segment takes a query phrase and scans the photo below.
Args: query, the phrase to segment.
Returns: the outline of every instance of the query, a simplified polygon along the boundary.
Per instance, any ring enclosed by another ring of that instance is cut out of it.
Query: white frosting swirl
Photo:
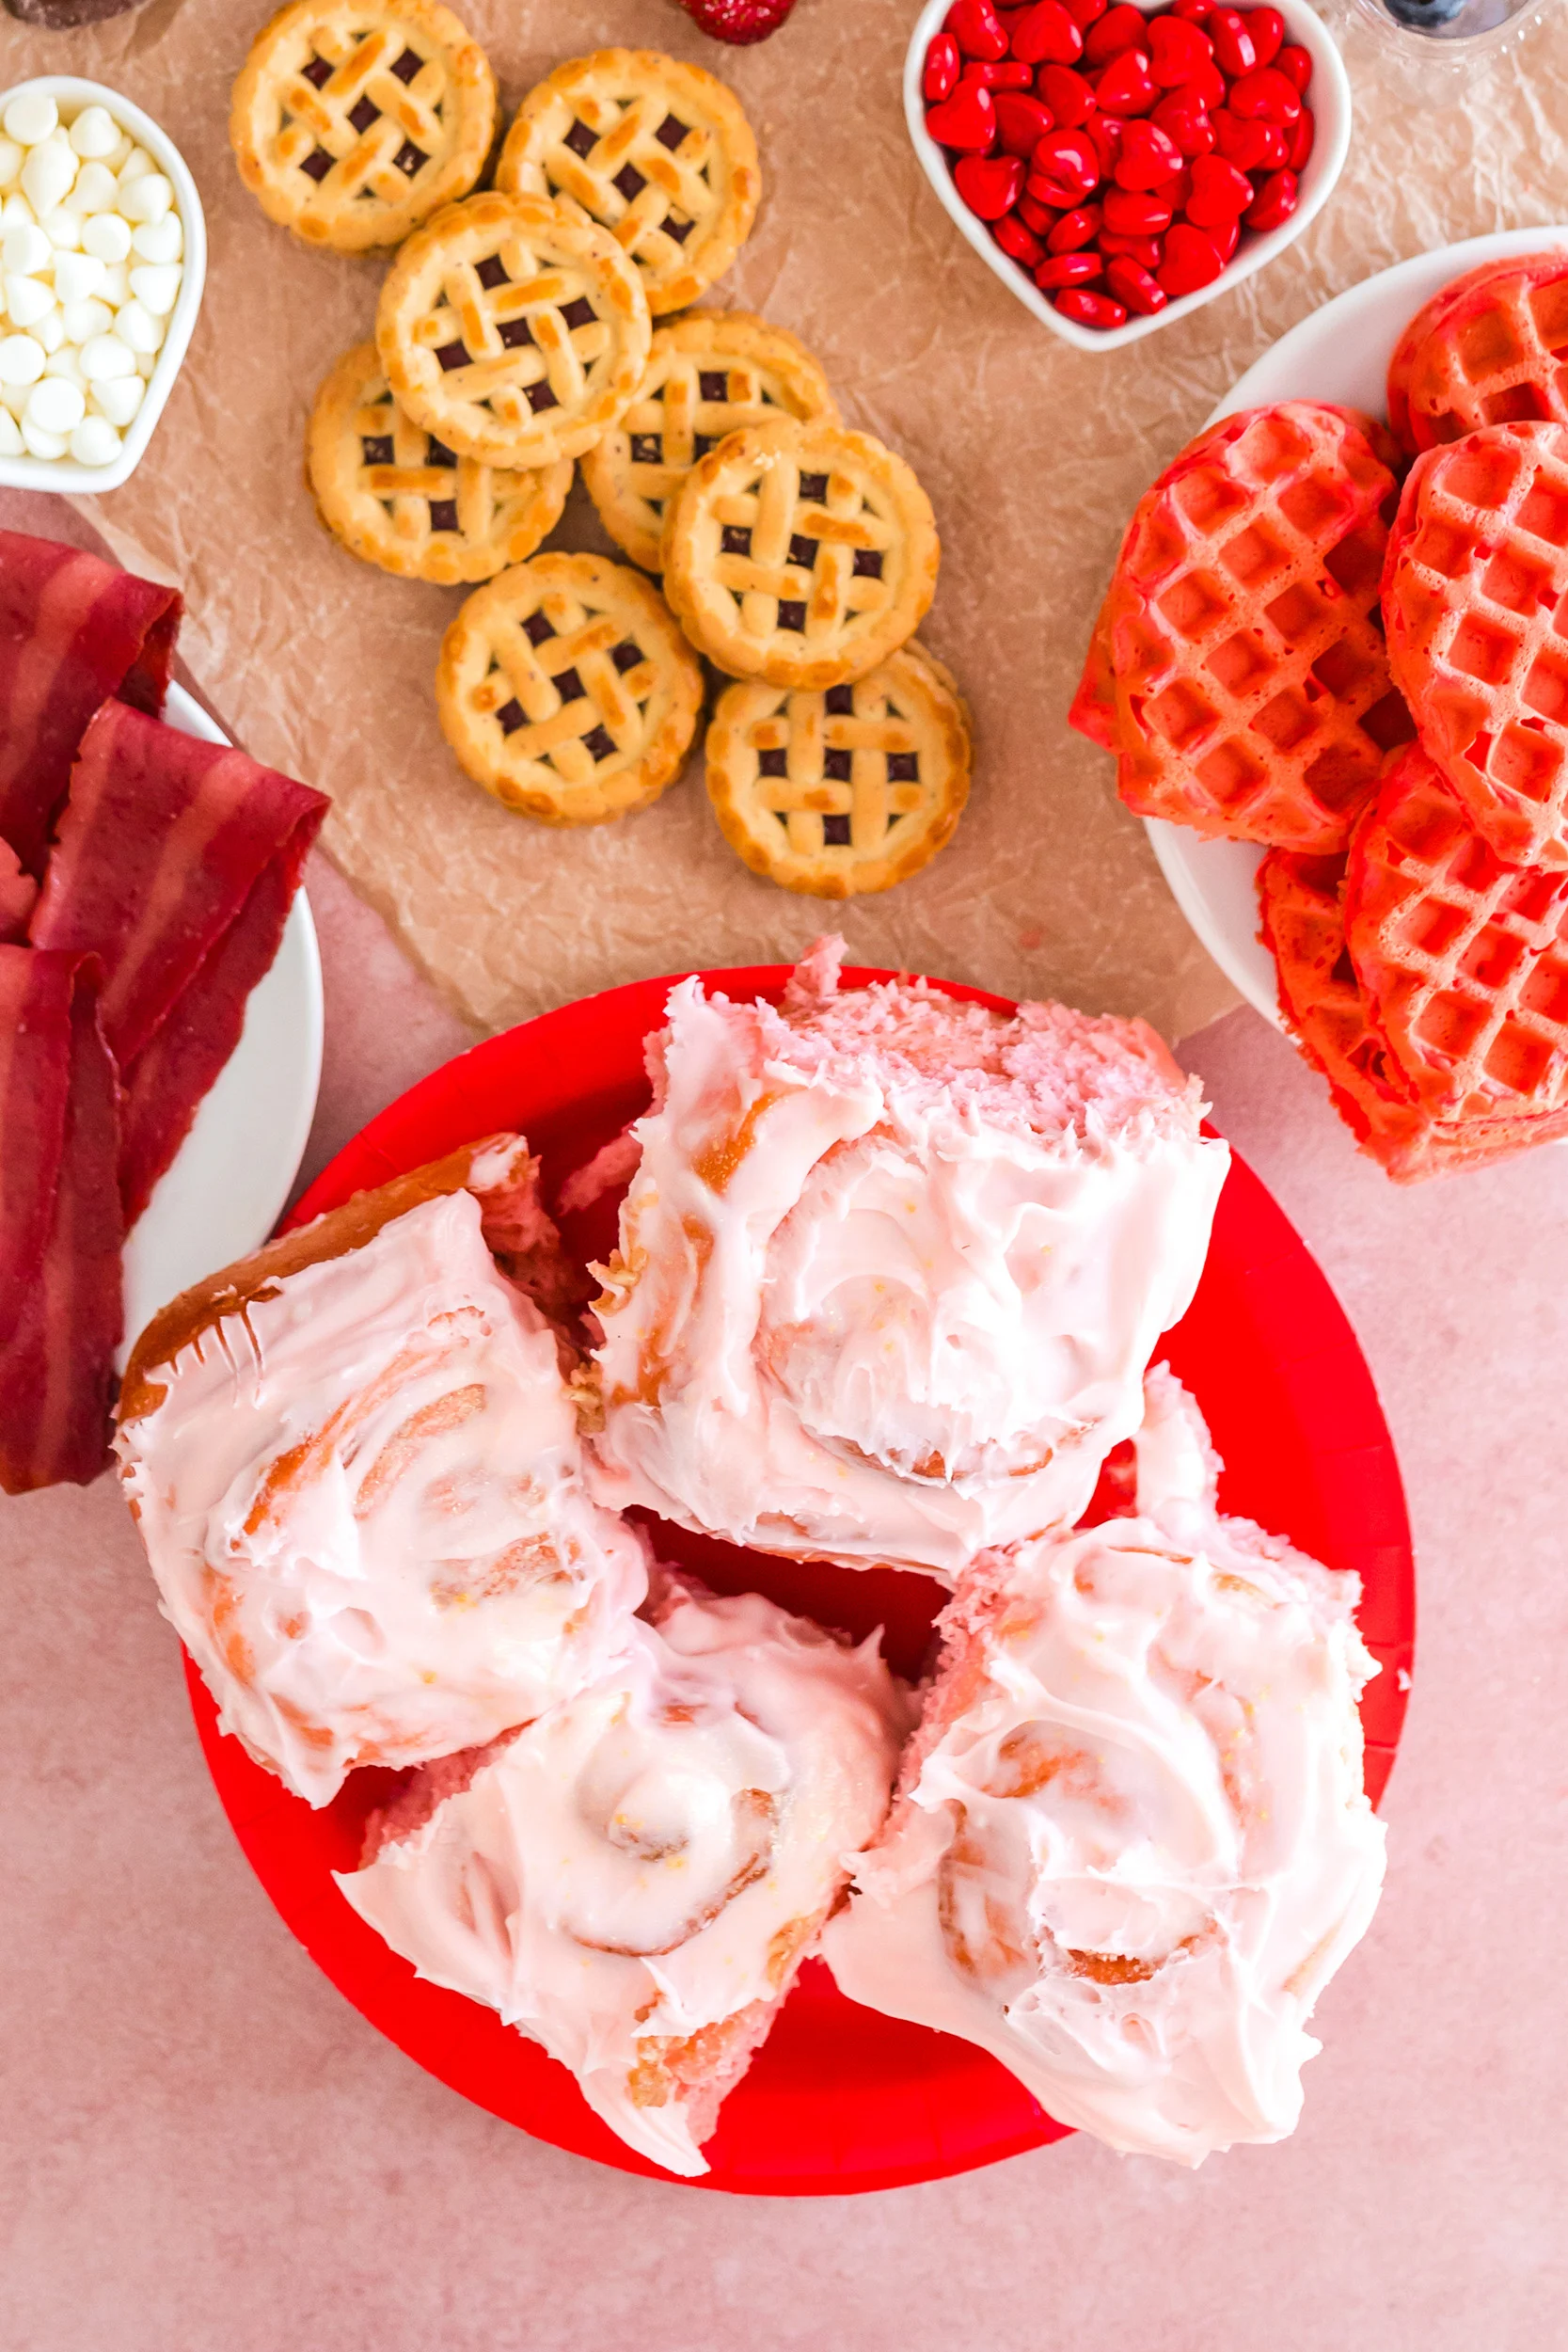
[[[1200,1136],[1197,1096],[1143,1025],[1087,1019],[1058,1007],[1025,1007],[1012,1021],[909,984],[832,994],[837,957],[817,951],[784,1010],[708,997],[691,981],[673,993],[657,1108],[632,1130],[641,1148],[600,1311],[604,1433],[591,1443],[591,1481],[607,1504],[638,1504],[744,1546],[858,1565],[885,1560],[954,1577],[980,1548],[1017,1541],[1082,1513],[1107,1452],[1138,1423],[1143,1375],[1156,1337],[1185,1311],[1201,1270],[1228,1152]]]
[[[203,1673],[228,1731],[312,1805],[328,1803],[355,1764],[406,1765],[487,1740],[580,1688],[612,1661],[647,1584],[641,1538],[593,1502],[581,1484],[578,1423],[549,1325],[497,1268],[482,1235],[480,1201],[462,1189],[423,1202],[346,1254],[297,1269],[158,1367],[163,1403],[119,1429],[120,1468],[167,1614]]]
[[[1375,1669],[1351,1617],[1359,1587],[1246,1524],[1216,1516],[1206,1432],[1167,1374],[1150,1377],[1150,1416],[1139,1442],[1139,1516],[1041,1542],[989,1569],[949,1610],[946,1653],[888,1835],[856,1867],[857,1895],[824,1934],[824,1951],[842,1988],[858,2002],[964,2037],[995,2054],[1057,2119],[1128,2150],[1197,2165],[1212,2149],[1286,2137],[1300,2116],[1302,2063],[1320,2046],[1303,2030],[1318,1994],[1369,1925],[1382,1886],[1385,1837],[1364,1794],[1357,1696]]]
[[[489,2005],[574,2071],[593,2108],[630,2145],[674,2173],[699,2175],[720,2099],[744,2071],[847,1874],[848,1861],[879,1827],[911,1709],[870,1642],[854,1651],[756,1595],[721,1599],[673,1585],[655,1627],[638,1622],[617,1672],[512,1739],[421,1820],[418,1786],[372,1862],[338,1881],[347,1899],[422,1977]]]

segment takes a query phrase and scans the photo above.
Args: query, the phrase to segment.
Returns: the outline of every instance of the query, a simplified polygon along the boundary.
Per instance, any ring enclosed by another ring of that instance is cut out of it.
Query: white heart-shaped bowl
[[[30,455],[0,457],[0,485],[75,494],[106,492],[121,485],[136,468],[147,448],[185,355],[202,298],[207,253],[204,214],[193,176],[176,145],[152,119],[115,90],[87,79],[65,75],[43,75],[0,89],[0,110],[21,92],[38,91],[54,99],[63,119],[71,119],[88,104],[102,104],[119,127],[143,146],[171,184],[183,235],[182,278],[165,338],[139,409],[123,435],[119,454],[103,467],[87,467],[69,457],[43,460]]]
[[[1268,262],[1298,238],[1326,201],[1342,168],[1349,147],[1353,112],[1349,78],[1334,39],[1305,0],[1276,0],[1287,28],[1287,40],[1307,49],[1314,61],[1309,99],[1317,122],[1316,143],[1300,182],[1300,199],[1295,214],[1276,230],[1248,236],[1221,275],[1210,284],[1171,302],[1151,316],[1131,316],[1122,327],[1096,331],[1062,315],[1023,269],[997,246],[987,225],[969,211],[957,191],[946,154],[926,131],[922,79],[926,51],[946,15],[952,0],[927,0],[914,26],[905,63],[904,92],[907,123],[915,151],[940,200],[971,246],[1022,303],[1049,329],[1084,351],[1107,352],[1139,340],[1202,307]],[[1157,13],[1169,0],[1133,0],[1147,15]]]

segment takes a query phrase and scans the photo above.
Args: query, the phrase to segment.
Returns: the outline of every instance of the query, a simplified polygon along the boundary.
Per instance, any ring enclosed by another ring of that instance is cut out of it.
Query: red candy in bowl
[[[1263,264],[1302,231],[1330,194],[1348,150],[1352,104],[1344,68],[1333,40],[1305,0],[1275,7],[1214,7],[1210,0],[1045,0],[997,8],[990,0],[928,0],[914,27],[905,68],[906,116],[916,151],[943,205],[976,251],[1043,324],[1084,349],[1109,349],[1184,315]]]

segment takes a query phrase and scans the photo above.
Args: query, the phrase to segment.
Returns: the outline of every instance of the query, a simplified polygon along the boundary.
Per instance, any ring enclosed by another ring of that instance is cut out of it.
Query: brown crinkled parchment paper
[[[1355,85],[1357,120],[1351,160],[1324,215],[1284,258],[1192,317],[1117,355],[1084,356],[1050,336],[971,254],[925,182],[903,126],[899,77],[916,0],[801,0],[781,34],[752,50],[725,50],[703,38],[671,0],[458,0],[495,64],[508,110],[555,61],[610,42],[659,47],[720,72],[737,89],[757,131],[767,184],[756,232],[712,299],[757,310],[796,331],[821,358],[847,417],[908,456],[932,496],[945,548],[938,598],[922,636],[956,672],[976,715],[976,788],[954,844],[923,874],[885,897],[835,905],[786,894],[748,875],[721,843],[696,762],[653,810],[607,827],[562,833],[507,814],[461,775],[438,734],[431,685],[440,636],[462,593],[393,580],[341,551],[316,523],[300,470],[304,421],[317,383],[344,348],[369,332],[383,262],[311,253],[266,220],[240,185],[227,146],[228,96],[266,0],[149,0],[135,15],[69,34],[0,30],[3,82],[64,70],[108,81],[146,107],[183,149],[206,204],[212,249],[204,307],[182,376],[138,474],[87,510],[123,560],[180,580],[189,602],[182,650],[209,695],[251,751],[334,795],[324,846],[457,1009],[492,1030],[583,993],[663,970],[790,957],[829,923],[842,926],[855,959],[1148,1016],[1171,1036],[1191,1031],[1235,1001],[1167,897],[1139,827],[1115,802],[1109,760],[1069,733],[1065,720],[1094,610],[1132,502],[1241,371],[1322,300],[1393,261],[1469,234],[1568,215],[1568,15],[1559,8],[1518,53],[1425,95],[1402,83],[1367,31],[1337,17]],[[610,549],[579,488],[550,544]]]

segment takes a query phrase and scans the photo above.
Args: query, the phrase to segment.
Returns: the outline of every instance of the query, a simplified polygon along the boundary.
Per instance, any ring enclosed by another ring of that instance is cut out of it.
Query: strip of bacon
[[[41,954],[24,946],[0,946],[0,1336],[14,1328],[38,1277],[49,1234],[64,1142],[71,1061],[71,1007],[77,963],[71,957]]]
[[[121,1154],[121,1195],[128,1228],[140,1216],[157,1182],[173,1160],[194,1120],[197,1109],[238,1045],[250,993],[275,961],[298,880],[308,835],[294,857],[278,856],[259,877],[236,919],[222,932],[142,1050],[124,1067]]]
[[[86,1485],[106,1466],[116,1356],[123,1323],[121,1256],[124,1231],[119,1193],[119,1093],[115,1066],[98,1018],[99,974],[92,959],[5,948],[0,957],[24,956],[47,968],[28,982],[31,994],[54,996],[64,984],[69,995],[64,1128],[49,1228],[42,1253],[14,1325],[0,1330],[0,1487],[16,1494],[65,1481]],[[12,1136],[7,1124],[5,1158],[9,1159]]]
[[[0,840],[0,943],[14,944],[25,941],[27,924],[38,895],[38,884],[24,870],[14,852],[4,840]]]
[[[226,931],[237,921],[259,879],[277,863],[292,897],[303,861],[329,804],[324,795],[260,765],[241,750],[184,736],[117,701],[102,707],[85,736],[29,936],[35,946],[98,953],[105,971],[102,1012],[105,1033],[123,1069],[135,1059]]]
[[[42,874],[53,819],[66,795],[72,761],[94,713],[114,693],[153,714],[161,710],[183,604],[178,592],[119,571],[82,549],[16,532],[0,532],[0,834],[30,874]]]

